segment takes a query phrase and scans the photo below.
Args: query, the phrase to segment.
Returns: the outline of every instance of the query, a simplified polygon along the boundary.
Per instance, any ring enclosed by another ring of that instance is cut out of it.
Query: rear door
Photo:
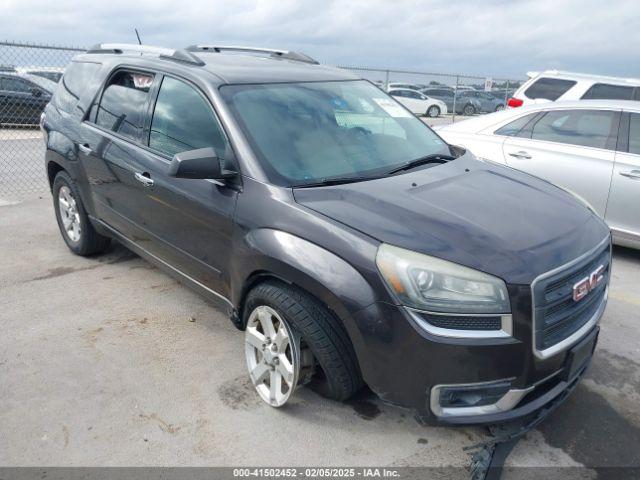
[[[621,121],[620,134],[611,184],[611,189],[605,219],[613,230],[614,234],[623,238],[628,237],[640,242],[640,216],[638,209],[640,202],[640,112],[625,112]]]
[[[507,164],[512,167],[533,174],[569,191],[590,205],[600,216],[604,217],[606,209],[615,156],[614,152],[619,124],[620,111],[581,109],[562,109],[549,111],[528,125],[514,137],[508,138],[503,145],[504,156]]]
[[[147,226],[150,218],[152,200],[144,182],[148,172],[148,158],[150,154],[143,148],[144,123],[150,103],[152,89],[157,87],[158,77],[152,72],[130,69],[117,69],[109,77],[96,104],[92,107],[87,120],[83,125],[82,144],[78,145],[80,157],[89,183],[96,216],[127,237],[143,245],[150,242]]]

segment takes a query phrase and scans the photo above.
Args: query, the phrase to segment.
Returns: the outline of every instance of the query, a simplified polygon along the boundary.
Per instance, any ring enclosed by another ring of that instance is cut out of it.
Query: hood
[[[593,248],[610,234],[607,226],[585,206],[560,189],[540,179],[509,168],[476,159],[469,153],[444,165],[430,166],[398,175],[376,180],[342,185],[294,189],[295,201],[304,206],[380,241],[454,262],[498,276],[513,284],[529,284],[537,276],[570,261]]]

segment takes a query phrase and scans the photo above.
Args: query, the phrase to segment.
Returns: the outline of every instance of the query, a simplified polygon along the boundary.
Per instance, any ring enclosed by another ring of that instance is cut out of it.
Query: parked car
[[[425,87],[418,84],[406,83],[392,82],[387,85],[387,90],[396,89],[407,89],[416,90],[418,91]]]
[[[406,107],[413,113],[417,115],[424,115],[428,117],[437,117],[443,114],[447,114],[447,107],[445,103],[440,100],[433,99],[415,90],[400,88],[388,90],[389,94]]]
[[[51,81],[57,83],[59,82],[63,75],[63,71],[45,70],[26,70],[27,75],[28,74],[42,77]]]
[[[424,421],[445,424],[500,422],[535,414],[537,420],[564,399],[586,370],[597,339],[599,320],[606,305],[610,260],[610,232],[602,220],[569,194],[545,181],[504,166],[476,159],[470,152],[451,146],[379,88],[349,72],[320,65],[302,53],[201,45],[181,50],[118,44],[96,46],[73,60],[42,119],[46,170],[51,186],[55,214],[64,241],[73,253],[87,255],[103,252],[112,237],[225,308],[234,324],[245,333],[244,352],[251,381],[262,400],[273,406],[285,405],[298,385],[308,385],[329,398],[345,401],[366,384],[386,401],[416,410]]]
[[[453,112],[454,108],[454,96],[456,97],[455,104],[455,113],[470,116],[481,111],[481,104],[477,99],[463,96],[463,92],[460,92],[456,95],[454,90],[449,88],[429,88],[421,90],[421,93],[433,98],[443,101],[446,104],[448,111]]]
[[[56,84],[41,77],[13,72],[0,72],[0,124],[22,124],[37,125],[40,115],[50,100]]]
[[[551,101],[564,101],[584,99],[640,100],[640,79],[603,76],[553,70],[541,72],[527,72],[529,80],[520,87],[508,101],[508,106],[514,108],[537,103],[543,103]]]
[[[640,248],[640,217],[635,206],[640,204],[640,102],[603,100],[590,101],[548,103],[489,115],[443,127],[437,131],[449,142],[467,148],[477,155],[541,177],[569,191],[582,200],[608,223],[612,230],[614,243]]]
[[[502,110],[505,108],[504,97],[501,99],[497,98],[493,95],[487,92],[474,90],[469,90],[460,92],[458,98],[466,99],[467,98],[476,99],[479,103],[479,112],[484,113],[489,113]]]

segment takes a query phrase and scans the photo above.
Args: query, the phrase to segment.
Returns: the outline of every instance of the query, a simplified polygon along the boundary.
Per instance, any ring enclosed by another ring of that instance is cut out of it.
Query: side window
[[[169,156],[181,152],[200,148],[213,147],[219,150],[224,150],[226,143],[222,129],[218,122],[208,101],[194,88],[183,82],[170,77],[164,77],[158,96],[152,120],[149,141],[149,146],[154,149]]]
[[[634,88],[625,86],[597,83],[590,87],[582,97],[582,99],[611,99],[630,100],[633,98]]]
[[[629,137],[629,144],[628,149],[629,153],[640,155],[640,114],[633,113],[630,114]]]
[[[391,96],[400,97],[402,96],[402,91],[396,90],[393,90],[389,91],[389,93]]]
[[[563,110],[547,112],[534,126],[532,132],[532,139],[598,148],[613,148],[610,138],[615,137],[616,132],[618,115],[614,112],[610,111],[586,110]]]
[[[137,141],[141,139],[149,92],[154,78],[152,74],[123,71],[119,71],[111,77],[103,92],[97,111],[95,123],[99,126]]]
[[[102,65],[98,63],[82,62],[72,62],[66,69],[54,93],[52,101],[57,108],[66,112],[70,112],[75,108],[82,93],[86,91],[87,87],[96,83],[96,76]]]
[[[421,95],[419,93],[411,91],[407,91],[405,92],[409,98],[418,99],[422,99]]]
[[[20,93],[29,93],[33,87],[31,84],[21,79],[15,78],[5,77],[3,83],[3,90]]]
[[[532,113],[519,118],[503,126],[493,133],[497,135],[515,136],[539,113],[535,112],[537,113]]]
[[[535,81],[524,93],[528,98],[533,99],[540,98],[555,101],[577,83],[575,81],[542,77]]]

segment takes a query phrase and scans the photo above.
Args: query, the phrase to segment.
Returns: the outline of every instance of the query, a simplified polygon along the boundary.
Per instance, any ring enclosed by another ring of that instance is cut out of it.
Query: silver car
[[[438,131],[447,142],[468,148],[477,156],[521,170],[545,179],[574,194],[605,220],[611,228],[615,243],[640,249],[640,117],[640,102],[615,100],[589,100],[587,101],[555,102],[508,110],[441,127]]]

